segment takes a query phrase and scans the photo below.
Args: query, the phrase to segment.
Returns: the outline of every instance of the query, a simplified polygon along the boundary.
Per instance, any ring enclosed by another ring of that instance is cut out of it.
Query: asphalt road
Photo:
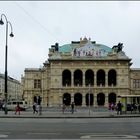
[[[117,139],[121,140],[127,140],[140,139],[140,119],[138,118],[114,118],[86,119],[42,119],[36,118],[38,119],[18,118],[1,118],[0,121],[0,139],[52,139],[81,139],[108,140],[113,139],[113,140]]]

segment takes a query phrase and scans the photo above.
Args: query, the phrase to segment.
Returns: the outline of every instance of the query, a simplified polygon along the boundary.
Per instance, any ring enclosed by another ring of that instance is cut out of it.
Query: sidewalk
[[[31,110],[27,111],[21,111],[20,115],[15,115],[15,112],[13,111],[8,111],[8,114],[5,115],[4,111],[0,111],[0,118],[121,118],[136,117],[140,117],[140,114],[139,113],[135,114],[136,113],[131,114],[129,111],[127,114],[117,115],[116,111],[113,112],[113,113],[109,111],[104,111],[100,112],[102,111],[95,112],[92,110],[88,111],[90,110],[83,110],[85,111],[78,109],[80,110],[76,110],[76,113],[75,111],[73,115],[70,111],[68,111],[64,112],[64,114],[60,111],[42,111],[42,113],[40,114],[33,114],[33,112]]]

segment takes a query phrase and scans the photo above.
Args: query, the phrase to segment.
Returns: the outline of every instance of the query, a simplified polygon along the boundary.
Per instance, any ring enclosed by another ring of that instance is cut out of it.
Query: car
[[[8,101],[7,104],[7,110],[12,111],[14,111],[16,108],[17,104],[19,104],[21,111],[26,111],[27,107],[28,109],[29,107],[26,101]],[[3,110],[5,110],[5,104],[3,104]]]

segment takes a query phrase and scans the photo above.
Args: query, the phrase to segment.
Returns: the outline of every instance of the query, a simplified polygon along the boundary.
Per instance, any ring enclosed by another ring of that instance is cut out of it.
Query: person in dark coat
[[[120,101],[117,103],[117,114],[120,114],[121,116],[122,112],[122,105]]]
[[[140,105],[139,103],[138,108],[139,114],[140,112]]]
[[[38,113],[37,106],[37,105],[34,101],[33,108],[33,114]]]

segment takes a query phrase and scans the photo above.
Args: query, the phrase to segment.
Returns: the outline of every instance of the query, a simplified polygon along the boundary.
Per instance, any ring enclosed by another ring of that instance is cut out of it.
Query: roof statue
[[[80,58],[85,59],[89,58],[94,59],[92,58],[97,59],[95,58],[100,59],[108,58],[110,59],[115,57],[119,58],[124,59],[128,58],[122,50],[123,48],[123,43],[118,43],[118,45],[114,45],[112,48],[105,45],[96,43],[96,41],[91,41],[91,38],[88,38],[88,40],[85,36],[84,38],[80,38],[80,41],[71,41],[71,43],[69,44],[65,44],[61,46],[57,43],[56,42],[54,46],[53,44],[49,50],[49,58],[52,59],[61,59],[66,58],[71,59]]]
[[[118,45],[114,45],[112,48],[113,51],[117,53],[121,52],[123,47],[123,43],[118,43]]]

